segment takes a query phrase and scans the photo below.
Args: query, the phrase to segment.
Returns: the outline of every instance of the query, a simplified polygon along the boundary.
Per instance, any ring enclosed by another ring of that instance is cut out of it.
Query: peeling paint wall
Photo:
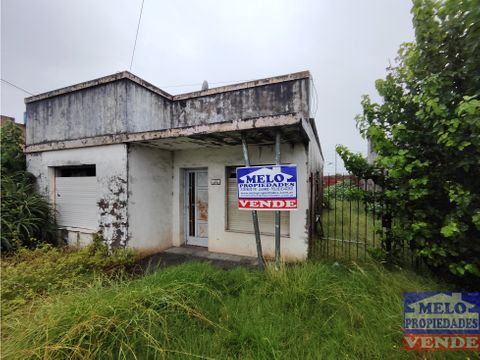
[[[27,155],[28,169],[37,177],[39,190],[54,200],[54,167],[89,164],[95,164],[98,184],[98,229],[66,228],[64,236],[72,245],[85,244],[87,235],[97,230],[101,231],[110,246],[115,247],[128,245],[139,249],[162,250],[171,246],[179,246],[185,242],[184,223],[184,170],[194,168],[208,168],[208,247],[210,251],[252,256],[256,255],[254,233],[237,232],[226,229],[226,183],[226,166],[243,166],[243,154],[240,146],[227,146],[220,148],[202,148],[190,150],[169,151],[138,144],[114,145],[98,147],[53,151]],[[306,259],[308,252],[309,220],[309,172],[321,168],[321,158],[314,154],[310,157],[304,144],[282,144],[282,162],[298,164],[298,210],[289,212],[282,212],[282,216],[290,216],[290,236],[282,236],[282,258],[288,261]],[[251,161],[254,165],[274,163],[274,146],[249,146]],[[261,235],[265,256],[274,257],[274,236]],[[211,185],[211,179],[220,179],[220,185]],[[310,145],[314,152],[316,145]]]
[[[126,246],[128,238],[128,215],[127,217],[128,196],[127,179],[124,173],[109,176],[103,179],[99,179],[99,186],[108,191],[104,191],[98,203],[100,212],[99,223],[99,229],[109,245],[113,248]]]
[[[304,78],[223,92],[173,100],[150,90],[128,79],[124,78],[110,82],[26,103],[27,117],[27,145],[42,144],[102,136],[111,136],[108,143],[121,142],[121,135],[142,132],[154,131],[191,126],[290,114],[295,114],[302,118],[309,118],[309,78]]]
[[[128,173],[129,189],[128,210],[130,239],[128,245],[136,248],[157,250],[159,251],[172,246],[172,203],[173,199],[172,192],[172,162],[173,156],[172,152],[148,146],[130,144],[128,152]]]
[[[85,234],[90,234],[96,231],[101,231],[108,244],[112,246],[125,246],[128,239],[127,198],[128,193],[127,178],[127,151],[125,143],[105,146],[80,149],[61,150],[31,154],[27,154],[27,169],[37,177],[37,189],[51,200],[54,204],[55,194],[55,180],[54,167],[73,166],[89,164],[95,164],[98,189],[98,229],[67,229],[67,231]],[[72,238],[68,234],[66,238]]]

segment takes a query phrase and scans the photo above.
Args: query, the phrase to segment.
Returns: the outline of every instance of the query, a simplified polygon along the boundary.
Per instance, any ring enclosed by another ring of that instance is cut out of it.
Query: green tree
[[[0,161],[1,165],[1,171],[2,175],[10,175],[20,171],[24,171],[26,167],[26,158],[21,145],[24,143],[22,132],[18,126],[8,121],[0,130],[1,132],[1,157]]]
[[[368,95],[362,99],[363,114],[357,117],[357,125],[362,135],[370,140],[378,157],[373,165],[369,165],[358,155],[343,147],[337,148],[348,169],[357,175],[374,178],[384,189],[382,200],[387,213],[395,220],[385,239],[391,246],[391,252],[407,243],[436,271],[470,279],[480,277],[480,0],[414,0],[412,8],[415,42],[401,45],[395,66],[387,68],[387,78],[376,81],[376,88],[383,101],[375,104]]]
[[[46,199],[35,191],[34,186],[35,177],[26,171],[26,159],[22,147],[24,141],[21,130],[14,123],[7,123],[0,129],[1,153],[1,251],[14,251],[21,247],[34,247],[41,243],[57,244],[56,228],[53,211]]]

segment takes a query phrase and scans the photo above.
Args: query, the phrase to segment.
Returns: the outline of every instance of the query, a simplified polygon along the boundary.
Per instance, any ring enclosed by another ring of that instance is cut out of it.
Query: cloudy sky
[[[414,39],[410,11],[411,2],[406,0],[311,0],[237,0],[187,0],[171,1],[145,0],[132,72],[172,94],[199,90],[204,79],[209,81],[211,87],[224,85],[228,82],[256,79],[305,70],[312,72],[318,96],[318,109],[315,116],[326,163],[325,172],[333,172],[334,144],[345,144],[354,150],[366,153],[366,143],[358,134],[353,117],[361,111],[360,102],[362,94],[374,94],[374,80],[385,75],[385,68],[395,57],[400,43]],[[142,0],[1,0],[1,78],[35,94],[129,69]],[[24,97],[29,95],[1,81],[1,113],[23,121]]]

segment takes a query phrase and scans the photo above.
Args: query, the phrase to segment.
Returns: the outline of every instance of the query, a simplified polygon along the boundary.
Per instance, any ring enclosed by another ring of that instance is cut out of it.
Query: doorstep
[[[224,269],[231,269],[238,266],[253,268],[257,266],[257,259],[254,257],[235,255],[222,253],[209,252],[207,248],[187,245],[188,246],[172,247],[158,253],[153,254],[142,260],[143,264],[147,262],[151,265],[156,266],[172,266],[187,262],[194,261],[208,262]]]

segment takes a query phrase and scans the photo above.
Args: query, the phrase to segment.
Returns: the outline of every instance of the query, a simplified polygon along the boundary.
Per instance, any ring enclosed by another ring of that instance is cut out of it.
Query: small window
[[[94,165],[83,165],[79,166],[72,166],[60,167],[56,168],[56,176],[59,177],[95,177],[96,175],[96,166]]]

